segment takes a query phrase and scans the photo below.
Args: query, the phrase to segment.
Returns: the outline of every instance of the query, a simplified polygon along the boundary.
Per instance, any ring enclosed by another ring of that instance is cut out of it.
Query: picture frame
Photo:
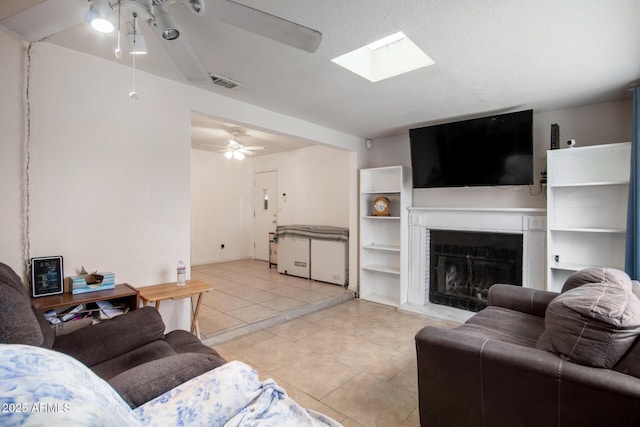
[[[62,256],[51,256],[47,257],[35,257],[30,259],[30,274],[32,293],[32,297],[40,297],[50,295],[62,294],[64,290],[63,259]]]

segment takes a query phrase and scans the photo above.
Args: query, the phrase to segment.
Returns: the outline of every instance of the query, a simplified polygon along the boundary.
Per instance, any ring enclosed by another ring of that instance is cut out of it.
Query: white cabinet
[[[306,278],[310,278],[310,239],[305,237],[286,236],[278,238],[278,258],[277,271],[280,273]]]
[[[410,169],[402,166],[360,169],[360,263],[359,294],[360,298],[393,306],[398,306],[407,302],[408,253],[408,209],[411,205],[412,190]],[[373,216],[373,201],[380,196],[388,198],[390,202],[390,216]]]
[[[311,239],[310,248],[311,265],[310,266],[310,278],[314,280],[331,283],[339,285],[346,285],[348,281],[348,257],[347,242],[341,241],[331,241]]]
[[[341,285],[348,285],[348,238],[349,232],[348,228],[329,226],[307,225],[282,225],[277,227],[274,237],[278,245],[277,253],[278,259],[277,266],[280,273]]]
[[[547,248],[548,264],[547,289],[559,292],[565,280],[572,272],[589,267],[611,267],[624,269],[626,221],[630,170],[630,142],[547,151],[548,186],[547,203]]]

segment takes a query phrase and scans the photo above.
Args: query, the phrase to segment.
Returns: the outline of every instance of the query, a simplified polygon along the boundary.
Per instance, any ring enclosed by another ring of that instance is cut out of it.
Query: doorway
[[[253,202],[254,210],[254,258],[258,260],[269,261],[269,233],[275,232],[278,221],[277,194],[277,171],[268,171],[255,173],[254,180]]]

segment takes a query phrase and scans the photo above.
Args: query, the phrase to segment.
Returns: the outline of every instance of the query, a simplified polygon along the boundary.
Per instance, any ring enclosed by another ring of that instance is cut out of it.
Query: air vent
[[[214,84],[228,89],[232,89],[240,85],[237,83],[227,78],[210,74],[211,79]]]

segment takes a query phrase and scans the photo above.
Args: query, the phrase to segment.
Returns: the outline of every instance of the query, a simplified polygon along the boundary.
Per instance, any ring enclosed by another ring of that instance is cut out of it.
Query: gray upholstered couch
[[[0,344],[24,344],[56,350],[76,358],[109,383],[131,407],[136,407],[201,374],[225,363],[224,359],[213,349],[202,344],[199,339],[187,331],[179,330],[164,334],[165,326],[158,312],[153,307],[145,307],[97,324],[80,329],[67,335],[55,336],[43,314],[33,307],[26,287],[10,266],[0,263]]]
[[[507,285],[495,285],[490,288],[487,308],[474,315],[463,325],[452,330],[426,326],[416,334],[420,420],[424,426],[640,426],[640,301],[637,297],[640,285],[620,271],[608,269],[591,269],[576,273],[569,278],[560,294]]]

